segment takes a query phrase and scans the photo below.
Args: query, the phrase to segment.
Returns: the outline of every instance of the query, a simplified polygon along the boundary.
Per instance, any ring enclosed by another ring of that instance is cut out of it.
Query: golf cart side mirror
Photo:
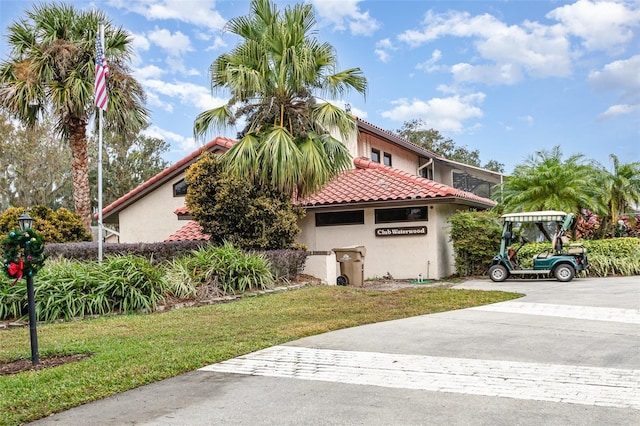
[[[503,238],[507,240],[510,240],[512,237],[512,233],[508,231],[504,233]]]

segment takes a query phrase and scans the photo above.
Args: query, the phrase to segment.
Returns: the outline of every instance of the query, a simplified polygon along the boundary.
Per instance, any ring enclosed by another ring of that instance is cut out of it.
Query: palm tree
[[[600,205],[607,207],[600,210],[603,216],[603,220],[596,236],[601,237],[611,231],[611,228],[617,224],[620,215],[625,213],[632,206],[636,206],[640,205],[640,162],[636,162],[621,164],[617,156],[613,154],[609,156],[613,163],[613,170],[610,172],[603,168],[598,181],[597,186],[600,191],[599,194]]]
[[[230,53],[222,54],[210,66],[212,90],[226,90],[231,94],[227,105],[200,113],[194,123],[194,133],[198,138],[232,125],[242,118],[247,124],[239,134],[240,141],[224,155],[230,173],[247,177],[255,183],[268,186],[283,192],[304,196],[317,190],[338,172],[350,167],[350,156],[345,146],[329,132],[336,130],[343,139],[357,132],[357,123],[350,114],[319,97],[323,95],[334,99],[353,89],[362,94],[366,95],[367,83],[359,67],[336,72],[337,60],[333,47],[327,43],[320,43],[314,36],[315,18],[310,4],[289,6],[280,12],[269,0],[252,0],[250,15],[234,18],[227,23],[226,30],[241,37],[242,41]]]
[[[583,155],[574,155],[563,161],[560,147],[556,146],[550,151],[542,150],[529,157],[524,163],[515,167],[513,175],[506,180],[494,195],[494,199],[500,201],[506,213],[521,211],[559,210],[572,213],[577,216],[584,207],[593,207],[596,193],[596,187],[594,183],[599,172],[593,165],[583,163]]]
[[[51,114],[54,118],[56,131],[70,144],[72,156],[74,202],[75,210],[81,217],[85,228],[90,232],[91,216],[91,206],[88,173],[87,125],[96,112],[93,89],[95,66],[96,36],[99,23],[105,23],[105,53],[110,71],[107,86],[109,98],[109,109],[105,116],[106,126],[116,128],[138,127],[147,122],[148,112],[143,106],[144,94],[142,87],[132,76],[126,64],[130,56],[130,36],[121,28],[113,28],[102,12],[84,12],[75,10],[72,6],[61,4],[42,4],[26,12],[27,18],[13,23],[7,30],[7,38],[11,50],[9,58],[0,64],[0,107],[27,125],[32,126],[44,116]],[[46,166],[41,164],[34,164],[33,168]]]

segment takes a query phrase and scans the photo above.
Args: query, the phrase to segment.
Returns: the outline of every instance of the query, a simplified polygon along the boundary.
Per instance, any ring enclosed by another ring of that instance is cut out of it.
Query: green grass
[[[15,425],[30,421],[95,400],[257,350],[307,336],[353,326],[498,302],[520,297],[514,293],[428,288],[375,292],[349,287],[320,286],[262,296],[244,298],[238,302],[186,309],[148,315],[109,316],[93,319],[38,326],[40,356],[91,353],[92,357],[73,363],[32,372],[0,376],[0,425]],[[29,329],[23,328],[0,332],[0,363],[30,357]]]

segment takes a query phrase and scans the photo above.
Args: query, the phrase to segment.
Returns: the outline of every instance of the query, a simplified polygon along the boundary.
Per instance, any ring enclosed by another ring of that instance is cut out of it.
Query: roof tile
[[[491,207],[497,204],[492,200],[467,192],[378,163],[373,162],[366,158],[361,157],[354,159],[355,169],[349,170],[340,174],[315,194],[300,201],[300,205],[307,207],[323,205],[383,201],[421,199],[432,199],[442,197],[453,197],[481,203]]]
[[[194,221],[189,221],[180,229],[166,239],[165,238],[164,242],[177,241],[186,241],[190,240],[201,241],[209,241],[210,236],[204,233],[203,233],[202,229],[198,223]]]

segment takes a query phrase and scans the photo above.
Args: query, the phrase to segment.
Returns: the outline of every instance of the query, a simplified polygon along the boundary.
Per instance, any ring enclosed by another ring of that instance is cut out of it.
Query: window
[[[383,162],[384,160],[384,165],[392,167],[392,157],[390,153],[386,153],[385,151]]]
[[[428,220],[427,207],[422,207],[395,208],[389,209],[375,209],[375,223],[401,222],[422,221]]]
[[[184,179],[183,179],[173,185],[173,195],[174,197],[178,197],[185,196],[187,192],[187,186],[188,186]]]
[[[427,166],[427,167],[421,169],[420,172],[421,176],[424,178],[432,180],[434,179],[433,173],[433,169],[431,166]]]
[[[373,162],[380,163],[380,151],[376,149],[372,149],[371,154],[371,161]]]
[[[316,213],[315,217],[316,225],[317,227],[326,226],[347,225],[358,224],[364,224],[364,210],[357,210],[353,211],[332,212],[324,213]]]

